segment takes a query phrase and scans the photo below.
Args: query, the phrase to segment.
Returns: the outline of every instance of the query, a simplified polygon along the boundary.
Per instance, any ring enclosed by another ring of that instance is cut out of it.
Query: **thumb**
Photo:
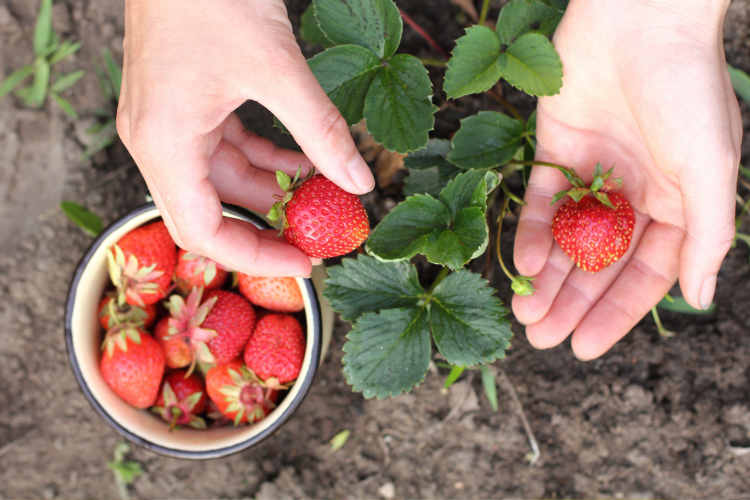
[[[325,176],[345,190],[354,194],[363,194],[372,190],[375,185],[374,177],[368,166],[359,153],[351,136],[347,123],[320,85],[297,48],[297,54],[289,54],[290,60],[284,66],[284,77],[274,82],[273,88],[269,88],[259,101],[277,117],[290,132],[307,157]]]
[[[735,233],[735,194],[738,163],[728,157],[723,163],[715,164],[714,168],[702,168],[698,173],[695,169],[680,178],[685,223],[687,232],[680,251],[679,272],[679,279],[684,298],[691,306],[706,310],[711,305],[721,264],[733,242]]]

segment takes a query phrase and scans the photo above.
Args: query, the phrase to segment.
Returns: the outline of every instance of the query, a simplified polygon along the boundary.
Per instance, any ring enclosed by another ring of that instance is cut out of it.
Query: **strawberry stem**
[[[566,177],[571,176],[578,179],[578,174],[573,170],[558,164],[533,160],[510,160],[508,164],[520,165],[529,166],[544,166],[554,168],[560,171],[564,174],[567,174]]]
[[[429,301],[436,286],[448,275],[449,271],[448,267],[444,266],[425,294],[425,298]]]
[[[533,278],[524,276],[514,276],[508,269],[504,263],[501,253],[500,241],[503,219],[508,210],[508,208],[510,197],[505,196],[501,213],[497,220],[498,227],[496,237],[496,252],[498,260],[507,277],[511,280],[511,287],[516,294],[524,296],[532,295],[536,290],[531,283],[535,280]]]

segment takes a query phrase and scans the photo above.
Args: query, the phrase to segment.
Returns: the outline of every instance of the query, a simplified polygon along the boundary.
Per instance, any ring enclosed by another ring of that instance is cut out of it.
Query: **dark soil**
[[[350,390],[341,372],[341,348],[350,325],[338,321],[331,349],[303,406],[281,431],[257,447],[229,458],[198,463],[165,458],[135,447],[129,456],[146,470],[131,486],[131,495],[146,498],[392,498],[564,498],[750,498],[750,268],[747,249],[742,243],[728,255],[720,274],[714,315],[695,316],[661,313],[665,326],[677,334],[670,339],[660,337],[649,315],[604,357],[584,364],[574,358],[568,343],[546,351],[534,351],[525,340],[523,327],[514,322],[515,340],[506,360],[499,364],[514,386],[541,448],[541,458],[535,466],[528,465],[529,443],[509,392],[499,385],[500,411],[492,412],[479,379],[470,372],[447,391],[441,389],[446,371],[434,369],[421,387],[394,400],[366,400]],[[110,222],[144,200],[145,186],[121,144],[87,162],[79,162],[87,127],[71,121],[51,104],[41,111],[24,110],[14,98],[0,99],[0,419],[0,498],[113,498],[118,493],[107,465],[119,437],[95,413],[79,390],[67,362],[62,332],[64,298],[73,268],[91,240],[54,209],[62,199],[78,199]],[[120,0],[56,0],[54,22],[61,34],[82,42],[83,50],[60,69],[87,69],[87,76],[72,89],[70,99],[85,121],[104,103],[90,63],[105,46],[122,59],[123,12]],[[4,77],[29,59],[37,0],[6,0],[0,3],[0,74]],[[462,30],[460,9],[446,0],[412,0],[398,3],[447,49]],[[750,0],[732,1],[724,30],[728,62],[750,73]],[[483,109],[501,109],[486,98],[464,98],[436,115],[436,137],[447,137],[458,128],[457,119]],[[252,103],[239,110],[247,126],[283,145],[295,148],[292,139],[271,128],[271,114]],[[398,176],[394,185],[365,198],[370,212],[383,214],[399,198]],[[404,50],[426,58],[437,56],[409,27],[404,27]],[[505,87],[505,97],[527,114],[534,101]],[[352,435],[341,451],[331,452],[328,440],[346,428]],[[512,292],[497,268],[492,281],[507,304]],[[502,247],[509,260],[512,252],[513,221],[509,220]],[[433,72],[437,105],[445,104],[440,72]],[[288,1],[292,22],[297,26],[303,2]],[[750,128],[750,105],[742,105],[746,134]],[[743,142],[744,163],[750,162],[750,138]],[[303,42],[303,48],[309,56],[315,49]]]

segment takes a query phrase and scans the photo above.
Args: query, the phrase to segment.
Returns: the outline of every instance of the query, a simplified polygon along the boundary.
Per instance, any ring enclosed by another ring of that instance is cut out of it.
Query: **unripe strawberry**
[[[244,358],[246,365],[261,379],[272,387],[276,384],[285,384],[296,379],[301,369],[306,349],[306,340],[300,324],[294,317],[286,314],[270,314],[259,320],[245,349]],[[270,381],[275,378],[275,382]]]
[[[125,324],[116,326],[107,333],[103,346],[103,351],[100,363],[100,369],[104,379],[117,395],[134,407],[144,409],[154,405],[165,368],[165,360],[163,350],[156,340],[140,328]]]
[[[369,236],[369,223],[367,215],[358,196],[345,191],[322,175],[310,176],[295,188],[297,176],[293,182],[284,172],[276,171],[279,184],[286,192],[284,198],[272,207],[268,217],[273,221],[283,218],[283,231],[286,241],[298,248],[310,257],[327,258],[343,255],[357,249]]]
[[[238,273],[239,292],[254,305],[278,312],[297,312],[304,309],[304,301],[300,290],[295,278],[287,277],[253,277],[242,273]]]

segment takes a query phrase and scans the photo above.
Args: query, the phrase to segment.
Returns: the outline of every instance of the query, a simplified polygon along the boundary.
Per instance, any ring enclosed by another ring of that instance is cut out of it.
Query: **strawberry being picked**
[[[278,183],[285,192],[284,197],[272,207],[268,215],[271,221],[283,220],[283,233],[286,241],[301,250],[310,257],[327,258],[343,255],[353,251],[365,241],[369,234],[369,223],[367,215],[358,196],[345,191],[320,174],[314,175],[312,169],[304,181],[297,185],[301,169],[299,169],[293,181],[288,175],[281,171],[276,172]]]
[[[260,421],[274,409],[278,391],[269,388],[250,370],[238,358],[227,363],[216,366],[210,369],[206,375],[206,388],[209,397],[215,404],[221,413],[234,421],[235,425]]]
[[[304,301],[296,279],[289,277],[254,277],[238,272],[238,283],[240,293],[254,305],[278,312],[297,312],[304,309]]]
[[[155,404],[150,410],[159,415],[166,421],[170,423],[170,431],[180,425],[186,425],[198,429],[203,429],[207,426],[205,422],[199,415],[206,409],[207,399],[204,382],[195,374],[188,375],[185,370],[176,370],[165,376]]]
[[[217,331],[201,327],[218,298],[215,297],[202,301],[203,291],[202,287],[195,287],[185,300],[178,294],[171,295],[167,307],[171,316],[160,319],[154,330],[154,335],[162,346],[165,352],[167,366],[171,368],[180,368],[190,366],[188,373],[192,373],[196,362],[214,363],[214,357],[206,344],[217,336]]]
[[[183,295],[188,295],[194,287],[202,287],[206,290],[218,289],[222,287],[229,273],[228,269],[224,266],[208,258],[182,249],[178,249],[177,254],[177,263],[174,275],[174,281],[179,292]]]
[[[167,295],[177,260],[176,247],[163,221],[158,221],[132,230],[120,239],[113,247],[106,250],[109,272],[112,282],[118,290],[118,305],[127,304],[142,306],[156,303]]]
[[[620,259],[628,250],[635,226],[635,214],[629,202],[622,195],[610,191],[621,186],[622,177],[608,182],[614,167],[602,175],[602,165],[597,163],[592,184],[588,186],[576,175],[566,175],[574,185],[572,189],[558,192],[553,199],[553,204],[566,196],[570,196],[569,200],[558,208],[553,218],[552,229],[556,242],[575,263],[580,268],[587,272],[596,273]]]
[[[306,349],[306,341],[300,323],[292,316],[285,314],[269,314],[259,320],[245,349],[244,359],[247,366],[270,387],[277,388],[296,379],[301,369]]]
[[[156,400],[165,367],[164,353],[158,342],[146,332],[139,327],[127,324],[113,326],[107,333],[102,347],[103,351],[100,363],[100,370],[104,379],[114,392],[130,405],[140,409],[145,409],[153,405]]]

